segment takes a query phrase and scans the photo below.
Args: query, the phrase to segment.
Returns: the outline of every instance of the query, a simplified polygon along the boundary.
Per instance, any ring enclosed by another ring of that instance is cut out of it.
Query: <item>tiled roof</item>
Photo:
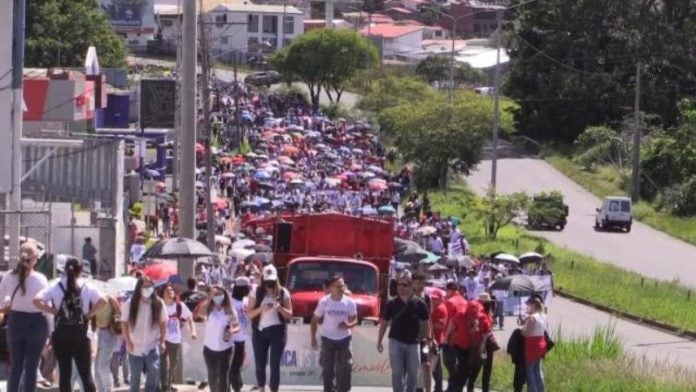
[[[382,24],[378,24],[373,26],[369,30],[369,35],[374,36],[381,36],[385,38],[395,38],[424,29],[422,26],[408,25]],[[368,28],[364,28],[359,32],[363,35],[368,35]]]

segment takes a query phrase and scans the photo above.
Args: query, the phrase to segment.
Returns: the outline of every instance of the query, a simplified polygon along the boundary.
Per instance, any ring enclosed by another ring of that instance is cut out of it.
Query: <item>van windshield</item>
[[[367,266],[342,262],[336,262],[326,261],[324,262],[317,262],[297,263],[291,266],[288,278],[288,289],[292,291],[322,291],[324,282],[329,278],[335,276],[342,276],[348,289],[354,293],[359,294],[373,294],[377,293],[377,283],[375,271],[371,268]]]
[[[628,201],[621,201],[621,212],[628,213],[632,212],[631,211],[631,203]]]

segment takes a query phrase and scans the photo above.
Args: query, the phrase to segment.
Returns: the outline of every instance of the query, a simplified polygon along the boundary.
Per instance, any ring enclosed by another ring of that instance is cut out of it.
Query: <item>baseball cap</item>
[[[244,276],[240,276],[235,279],[235,286],[246,287],[246,286],[250,286],[250,280],[249,278]]]
[[[263,281],[276,281],[278,280],[278,276],[276,268],[272,265],[268,265],[263,268],[262,275]]]

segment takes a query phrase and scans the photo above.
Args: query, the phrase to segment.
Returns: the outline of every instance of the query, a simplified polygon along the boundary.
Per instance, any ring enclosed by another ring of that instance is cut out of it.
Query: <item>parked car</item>
[[[632,222],[632,203],[630,198],[624,197],[611,196],[605,198],[601,207],[596,209],[597,213],[595,220],[595,229],[600,230],[605,230],[614,228],[623,229],[630,233]]]
[[[259,86],[269,86],[280,82],[280,76],[278,72],[274,71],[264,71],[260,72],[256,72],[252,74],[245,77],[244,82],[247,84]]]

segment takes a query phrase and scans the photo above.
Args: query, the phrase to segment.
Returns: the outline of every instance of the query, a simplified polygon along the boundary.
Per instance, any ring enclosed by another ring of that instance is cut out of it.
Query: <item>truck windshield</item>
[[[291,291],[295,290],[310,291],[322,291],[324,282],[329,278],[337,275],[343,277],[347,287],[351,291],[356,294],[373,294],[377,293],[377,288],[376,275],[374,270],[366,266],[347,263],[331,262],[322,262],[310,263],[298,263],[291,266],[288,278],[288,287]]]

